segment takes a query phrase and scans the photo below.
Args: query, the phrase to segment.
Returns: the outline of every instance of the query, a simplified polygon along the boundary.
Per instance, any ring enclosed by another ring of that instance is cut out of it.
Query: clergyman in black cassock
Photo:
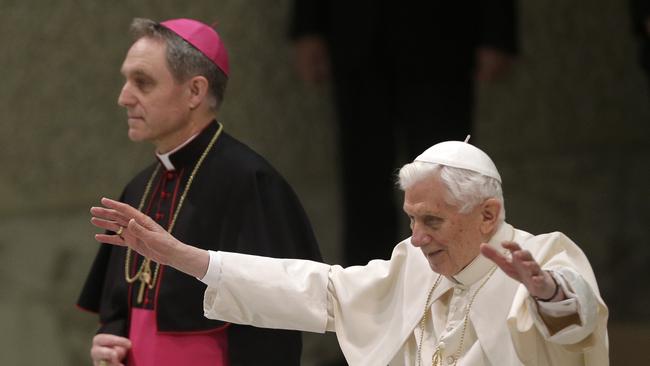
[[[169,59],[165,59],[165,49],[170,45],[156,34],[166,31],[166,37],[180,37],[199,50],[227,76],[228,70],[227,57],[216,32],[206,25],[192,20],[179,19],[160,23],[138,19],[157,33],[140,37],[130,49],[122,68],[126,80],[118,102],[128,110],[130,140],[154,142],[158,152],[164,144],[164,153],[156,153],[158,160],[134,177],[122,192],[121,200],[137,207],[176,236],[203,249],[223,250],[268,256],[320,260],[320,253],[309,221],[295,193],[275,169],[262,157],[224,131],[208,98],[203,98],[209,77],[195,76],[184,82],[177,81],[170,73]],[[300,332],[264,329],[209,320],[203,316],[203,295],[206,287],[193,278],[170,267],[158,265],[127,249],[101,244],[78,301],[78,307],[99,313],[100,327],[93,341],[91,356],[95,365],[109,365],[125,362],[129,365],[299,365],[302,345]],[[96,344],[96,340],[104,334],[115,335],[107,344]],[[171,122],[186,134],[171,140],[176,130],[167,128]],[[182,118],[170,119],[179,109]],[[209,54],[216,41],[217,54]],[[165,95],[172,95],[170,99],[160,102]],[[124,228],[114,229],[120,235]]]

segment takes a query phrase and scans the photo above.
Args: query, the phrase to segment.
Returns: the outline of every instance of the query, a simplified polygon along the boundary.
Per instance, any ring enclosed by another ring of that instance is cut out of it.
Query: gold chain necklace
[[[454,354],[453,358],[454,360],[452,366],[458,362],[462,349],[469,319],[469,312],[478,293],[492,276],[496,270],[497,266],[495,264],[490,270],[488,274],[473,294],[465,311],[459,346]],[[421,365],[421,353],[423,337],[425,327],[426,317],[429,307],[433,304],[430,304],[431,297],[440,280],[441,276],[440,275],[429,292],[426,303],[422,319],[420,323],[420,343],[418,344],[417,357],[417,366]],[[432,357],[432,366],[442,366],[442,352],[443,350],[440,346],[439,342]]]
[[[155,266],[152,277],[151,262],[149,258],[145,257],[140,267],[134,276],[129,276],[129,269],[131,266],[131,257],[132,251],[130,247],[127,250],[124,269],[125,279],[129,285],[139,279],[141,283],[137,298],[137,303],[142,304],[145,287],[152,289],[156,282],[158,276],[160,265],[154,262]],[[177,218],[190,187],[199,168],[202,164],[208,153],[219,137],[224,126],[219,123],[218,129],[205,149],[194,167],[188,180],[185,186],[178,204],[175,210],[170,224],[167,230],[170,234],[175,226]],[[160,170],[160,163],[159,163],[148,181],[144,192],[139,204],[138,211],[142,212],[147,197],[151,189],[153,181]]]
[[[421,332],[420,337],[420,341],[418,345],[417,354],[417,366],[421,366],[421,353],[423,338],[425,321],[426,319],[427,310],[429,306],[429,302],[431,298],[433,292],[440,282],[443,275],[438,275],[438,276],[434,284],[430,290],[427,296],[427,300],[426,300],[424,309],[423,316],[420,322],[420,328]]]

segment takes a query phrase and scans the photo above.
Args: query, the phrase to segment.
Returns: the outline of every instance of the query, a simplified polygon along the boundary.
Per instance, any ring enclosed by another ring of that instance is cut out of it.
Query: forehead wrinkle
[[[156,57],[158,53],[162,52],[165,68],[167,65],[165,56],[166,54],[166,44],[162,41],[150,38],[143,37],[136,41],[129,50],[123,62],[121,69],[121,74],[129,73],[133,73],[134,70],[140,70],[143,74],[148,75],[144,70],[147,68],[158,68]],[[162,50],[158,49],[156,45],[163,46]]]
[[[403,210],[410,215],[423,216],[440,217],[437,211],[428,205],[426,201],[421,202],[413,203],[404,202],[403,206]]]

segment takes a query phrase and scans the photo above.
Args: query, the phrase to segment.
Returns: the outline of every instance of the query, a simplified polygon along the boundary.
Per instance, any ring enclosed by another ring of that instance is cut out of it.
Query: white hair
[[[438,176],[447,189],[448,193],[446,201],[450,204],[458,207],[458,213],[467,213],[487,199],[494,198],[498,200],[501,204],[501,208],[498,220],[502,223],[505,219],[505,210],[502,190],[500,182],[495,179],[470,170],[425,162],[415,161],[405,165],[399,170],[398,181],[399,185],[402,190],[407,190],[415,184],[427,178]]]

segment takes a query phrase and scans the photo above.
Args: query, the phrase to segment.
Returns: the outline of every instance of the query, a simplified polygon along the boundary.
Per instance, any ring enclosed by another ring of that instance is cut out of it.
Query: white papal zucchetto
[[[428,163],[432,163],[459,168],[476,172],[495,179],[501,183],[501,177],[494,163],[486,153],[474,146],[466,142],[456,141],[445,141],[432,146],[419,155],[414,161],[418,161]]]

